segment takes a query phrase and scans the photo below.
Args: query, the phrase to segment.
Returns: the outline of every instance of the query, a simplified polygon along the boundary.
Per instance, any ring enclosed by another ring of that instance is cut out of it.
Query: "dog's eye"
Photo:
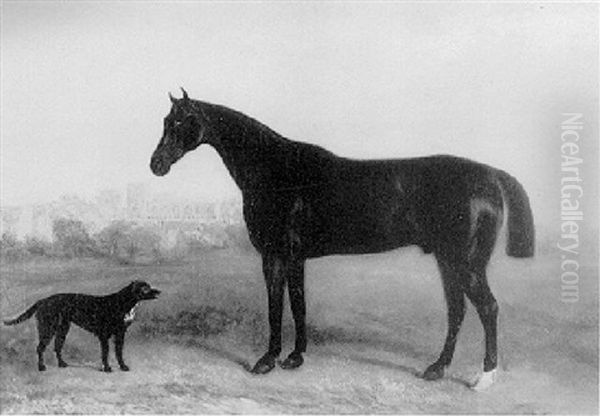
[[[142,293],[146,293],[150,292],[150,288],[146,286],[145,285],[142,289]]]

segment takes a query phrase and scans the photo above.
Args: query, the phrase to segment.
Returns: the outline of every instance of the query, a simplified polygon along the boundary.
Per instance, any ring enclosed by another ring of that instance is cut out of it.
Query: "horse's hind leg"
[[[477,389],[485,388],[493,382],[494,372],[497,366],[497,325],[498,305],[488,285],[485,271],[493,250],[496,240],[498,225],[498,214],[490,210],[486,210],[474,216],[475,224],[468,242],[463,249],[457,246],[436,252],[444,285],[444,289],[448,306],[448,332],[444,348],[438,360],[429,367],[424,374],[424,379],[433,380],[442,377],[444,368],[449,364],[455,347],[456,337],[464,316],[464,296],[466,295],[476,308],[484,329],[486,344],[486,353],[484,361],[484,374],[475,387]]]
[[[482,389],[489,386],[493,381],[494,373],[497,367],[497,327],[498,305],[488,285],[485,270],[471,272],[472,283],[466,291],[467,296],[476,309],[483,326],[485,334],[485,356],[483,366],[484,375],[474,387],[478,389]]]
[[[448,320],[447,327],[447,335],[443,349],[438,359],[428,367],[422,376],[427,380],[435,380],[440,378],[444,375],[444,370],[451,362],[455,348],[457,336],[464,318],[465,312],[465,304],[463,288],[461,286],[460,277],[453,269],[448,262],[442,259],[438,258],[438,263],[442,279],[447,307]]]
[[[498,225],[496,215],[484,214],[478,218],[478,226],[473,240],[466,272],[467,282],[465,286],[465,293],[476,309],[485,332],[485,355],[483,368],[484,372],[482,377],[474,387],[479,390],[485,388],[492,384],[497,364],[497,328],[498,304],[489,287],[486,274],[486,269],[495,244]]]

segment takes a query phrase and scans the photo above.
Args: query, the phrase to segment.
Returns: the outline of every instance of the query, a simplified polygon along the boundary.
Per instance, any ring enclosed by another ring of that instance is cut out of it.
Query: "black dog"
[[[134,281],[117,293],[105,296],[95,296],[80,294],[57,294],[38,301],[16,319],[4,321],[5,325],[13,325],[18,324],[28,319],[35,314],[38,322],[39,343],[37,348],[39,372],[47,369],[44,363],[43,354],[51,340],[56,334],[55,343],[55,351],[59,367],[67,367],[67,363],[62,358],[61,351],[71,322],[95,334],[99,339],[101,344],[103,371],[110,372],[111,368],[108,363],[109,338],[114,335],[115,349],[116,356],[121,370],[128,371],[128,366],[124,363],[122,355],[125,332],[133,319],[134,309],[138,301],[155,299],[161,292],[142,281]]]

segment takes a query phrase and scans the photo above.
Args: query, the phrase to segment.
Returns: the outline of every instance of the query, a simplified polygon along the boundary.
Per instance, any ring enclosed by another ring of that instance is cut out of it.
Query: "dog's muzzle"
[[[148,299],[156,299],[161,292],[161,291],[157,289],[153,289],[149,292]]]

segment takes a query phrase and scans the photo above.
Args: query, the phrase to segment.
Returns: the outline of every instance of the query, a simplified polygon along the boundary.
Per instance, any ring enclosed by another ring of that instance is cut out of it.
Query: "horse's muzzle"
[[[167,174],[169,172],[170,168],[170,164],[166,163],[161,157],[152,156],[150,164],[150,167],[153,173],[157,176],[163,176]]]

